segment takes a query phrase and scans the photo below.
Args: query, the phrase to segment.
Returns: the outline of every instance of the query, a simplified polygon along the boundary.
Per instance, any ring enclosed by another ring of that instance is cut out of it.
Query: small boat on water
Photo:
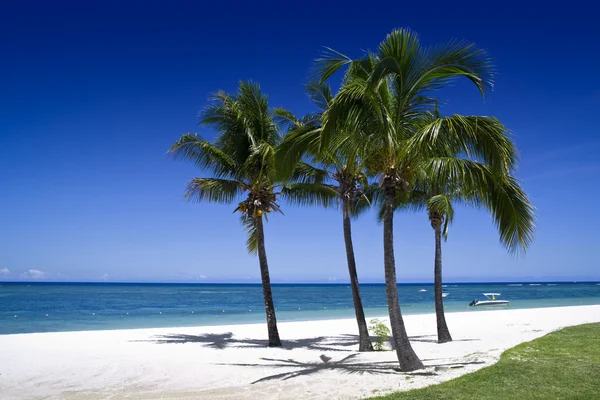
[[[420,289],[419,292],[425,292],[428,291],[424,289]]]
[[[470,304],[469,302],[469,306],[486,306],[505,305],[509,305],[509,301],[507,300],[502,300],[496,299],[497,296],[501,296],[501,294],[499,293],[486,293],[482,294],[486,297],[486,300],[473,300]]]
[[[449,294],[448,292],[443,292],[442,295],[443,298],[447,297]]]

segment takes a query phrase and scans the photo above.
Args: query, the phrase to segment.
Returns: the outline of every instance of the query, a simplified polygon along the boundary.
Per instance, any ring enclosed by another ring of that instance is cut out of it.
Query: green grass
[[[419,389],[373,398],[378,400],[463,399],[493,400],[508,399],[600,399],[600,323],[596,323],[565,328],[530,342],[524,343],[504,352],[496,364],[441,384]]]

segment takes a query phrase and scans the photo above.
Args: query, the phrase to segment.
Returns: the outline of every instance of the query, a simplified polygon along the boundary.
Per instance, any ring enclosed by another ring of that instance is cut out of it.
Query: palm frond
[[[326,110],[331,102],[333,98],[331,88],[328,84],[324,83],[320,83],[316,81],[310,81],[305,88],[306,92],[321,112]]]
[[[290,179],[293,182],[307,183],[318,184],[323,184],[327,180],[329,176],[329,172],[325,169],[319,168],[308,163],[304,162],[298,162]]]
[[[384,78],[390,76],[394,84],[397,96],[403,96],[406,91],[406,87],[410,85],[420,65],[420,60],[422,51],[418,35],[413,31],[409,29],[396,29],[386,36],[379,46],[377,54],[378,61],[369,78],[369,86],[374,87],[379,86]]]
[[[469,205],[476,206],[482,206],[491,213],[503,244],[512,253],[525,252],[533,241],[535,229],[535,221],[534,208],[521,187],[517,179],[507,174],[499,174],[492,170],[489,166],[470,160],[447,158],[439,158],[429,161],[425,167],[428,171],[434,187],[439,188],[453,188],[457,191],[451,196],[457,201],[465,202]]]
[[[534,208],[516,178],[509,176],[502,176],[491,180],[489,187],[481,196],[483,206],[490,211],[500,235],[500,242],[512,253],[525,252],[532,242],[534,238],[535,228],[535,219]]]
[[[252,254],[257,254],[258,248],[258,235],[256,227],[253,218],[243,213],[240,218],[243,225],[247,233],[247,251]]]
[[[356,133],[364,132],[374,124],[375,132],[387,131],[385,128],[389,125],[389,121],[379,107],[380,102],[376,95],[368,91],[365,81],[354,80],[343,86],[339,93],[335,96],[328,109],[323,115],[323,124],[321,132],[321,138],[320,149],[337,150],[331,148],[332,136],[337,135],[347,136],[349,132]]]
[[[251,153],[242,167],[245,176],[254,183],[259,182],[272,182],[276,179],[275,158],[276,149],[272,145],[267,142],[262,141],[250,147]]]
[[[279,176],[284,177],[288,177],[292,175],[297,164],[302,160],[305,155],[314,155],[318,152],[320,140],[320,128],[312,125],[297,126],[288,132],[277,149],[275,163]]]
[[[480,159],[501,173],[510,172],[516,165],[518,156],[508,130],[500,121],[493,117],[486,117],[454,115],[449,117],[435,118],[421,126],[411,139],[409,151],[426,154],[453,156],[464,153],[467,157]]]
[[[300,125],[300,122],[296,116],[289,110],[282,108],[274,108],[273,113],[275,122],[276,122],[282,126],[290,128]]]
[[[212,178],[195,178],[189,182],[185,193],[184,198],[190,201],[206,201],[225,204],[233,202],[244,190],[244,186],[240,181]]]
[[[314,68],[316,77],[318,77],[318,83],[322,84],[337,71],[351,63],[352,59],[339,52],[327,47],[326,46],[321,57],[315,60]]]
[[[424,51],[421,66],[422,72],[419,77],[414,83],[410,90],[412,95],[424,90],[430,90],[440,88],[459,77],[464,77],[471,81],[478,88],[483,96],[486,90],[493,88],[493,81],[494,69],[491,60],[485,51],[474,44],[463,41],[452,40],[440,46],[431,47]]]
[[[237,100],[240,105],[240,108],[244,116],[245,126],[249,136],[255,137],[255,144],[262,141],[276,147],[280,140],[279,131],[269,108],[268,97],[262,93],[258,84],[249,80],[248,82],[240,82],[239,90],[240,94]]]
[[[217,177],[231,177],[235,176],[237,167],[234,161],[225,153],[208,141],[204,140],[197,134],[188,133],[181,136],[179,140],[171,146],[168,152],[176,159],[186,160],[191,161],[198,166],[201,170],[212,169]]]
[[[333,207],[337,205],[338,194],[335,188],[325,184],[303,183],[287,183],[281,186],[281,194],[283,198],[291,204],[303,206],[320,206],[326,208]]]
[[[212,94],[209,105],[200,113],[200,125],[211,126],[218,134],[217,138],[214,145],[226,154],[234,161],[236,165],[242,165],[245,161],[250,153],[249,149],[254,139],[246,126],[244,112],[240,109],[240,105],[237,100],[239,96],[227,94],[223,91]]]
[[[429,186],[435,188],[446,188],[450,186],[460,184],[466,192],[474,192],[479,191],[487,185],[491,175],[490,168],[486,165],[473,160],[449,157],[435,157],[423,161],[420,166],[427,174]]]

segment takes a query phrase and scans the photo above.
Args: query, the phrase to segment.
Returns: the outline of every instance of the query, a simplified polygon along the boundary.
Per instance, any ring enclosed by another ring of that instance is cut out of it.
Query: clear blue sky
[[[453,3],[413,2],[366,3],[356,8],[349,2],[326,5],[321,2],[242,2],[89,2],[3,1],[0,8],[0,279],[171,281],[259,281],[258,262],[245,251],[245,234],[230,206],[185,203],[181,197],[187,181],[198,174],[194,166],[168,160],[166,150],[183,133],[195,130],[212,139],[211,131],[197,127],[197,112],[205,105],[208,93],[220,89],[233,91],[239,79],[255,79],[269,95],[272,106],[284,106],[301,115],[312,108],[302,89],[312,62],[326,45],[355,57],[364,49],[373,49],[394,27],[412,27],[427,45],[454,38],[471,40],[490,52],[498,68],[495,91],[483,103],[475,89],[461,83],[446,92],[442,113],[497,115],[514,133],[522,158],[518,175],[537,208],[537,238],[525,257],[512,258],[502,248],[489,216],[479,211],[460,209],[443,250],[446,280],[600,280],[598,257],[600,146],[597,118],[600,107],[599,49],[600,34],[595,11],[573,1],[559,7],[500,2]],[[347,281],[340,213],[285,206],[285,216],[274,216],[266,226],[266,243],[274,282]],[[432,281],[433,234],[425,214],[400,214],[396,219],[396,256],[399,281]],[[354,239],[360,279],[364,282],[383,281],[382,230],[371,214],[354,223]]]

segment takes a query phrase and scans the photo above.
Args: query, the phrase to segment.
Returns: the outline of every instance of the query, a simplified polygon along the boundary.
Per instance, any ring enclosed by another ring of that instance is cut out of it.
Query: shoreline
[[[435,319],[433,314],[411,314],[404,317],[412,345],[425,364],[426,369],[414,374],[398,373],[396,355],[393,351],[357,353],[356,324],[355,319],[280,322],[279,327],[284,348],[266,348],[266,324],[256,324],[40,333],[0,335],[0,344],[4,356],[0,360],[0,391],[5,399],[32,399],[51,397],[78,399],[115,397],[158,398],[197,398],[232,399],[261,397],[265,399],[354,399],[421,387],[451,379],[494,363],[505,349],[536,338],[565,326],[600,321],[600,305],[447,313],[447,319],[454,341],[441,345],[435,342]]]
[[[249,321],[241,321],[233,323],[228,322],[218,323],[179,325],[148,327],[116,328],[72,330],[46,331],[40,332],[4,333],[0,333],[0,337],[16,335],[75,333],[125,331],[156,330],[159,329],[188,329],[192,328],[211,329],[211,328],[218,329],[226,327],[247,326],[260,326],[266,324],[266,322]],[[531,310],[560,308],[581,307],[600,306],[600,302],[591,304],[567,305],[551,305],[538,307],[524,308],[514,307],[510,306],[505,308],[479,308],[467,309],[460,311],[446,311],[445,315],[454,314],[465,314],[517,310]],[[292,319],[278,318],[278,324],[298,323],[309,322],[321,322],[326,323],[330,321],[355,321],[354,315],[353,317],[346,316],[315,318],[315,314],[301,316],[304,319]],[[377,310],[375,314],[366,316],[367,321],[374,318],[382,319],[387,319],[388,315],[387,308],[380,307],[368,308],[364,311]],[[403,316],[416,316],[431,315],[435,316],[435,308],[425,311],[410,312],[410,307],[405,306],[402,310]],[[329,309],[328,311],[338,312],[346,309]],[[322,310],[304,310],[308,313],[314,313]],[[257,314],[265,312],[263,310],[257,310]],[[349,313],[353,313],[353,309],[347,309]],[[279,311],[280,313],[293,311]],[[232,314],[235,315],[246,315],[244,314]]]
[[[263,323],[265,319],[262,289],[255,285],[251,287],[237,285],[185,287],[178,285],[131,285],[126,290],[120,285],[96,285],[92,290],[84,285],[43,285],[37,288],[20,286],[1,288],[0,301],[4,305],[0,311],[0,334],[102,330],[110,330],[229,325]],[[444,306],[447,312],[479,312],[467,305],[474,299],[482,298],[482,293],[502,293],[504,298],[511,301],[510,308],[533,308],[590,305],[600,305],[600,286],[585,284],[540,285],[525,288],[512,285],[459,285],[447,284]],[[279,322],[354,318],[351,289],[348,285],[285,285],[272,289]],[[429,286],[411,285],[398,289],[403,315],[434,313],[433,291]],[[387,314],[387,302],[384,285],[365,285],[361,291],[364,309],[369,318],[382,317]]]

